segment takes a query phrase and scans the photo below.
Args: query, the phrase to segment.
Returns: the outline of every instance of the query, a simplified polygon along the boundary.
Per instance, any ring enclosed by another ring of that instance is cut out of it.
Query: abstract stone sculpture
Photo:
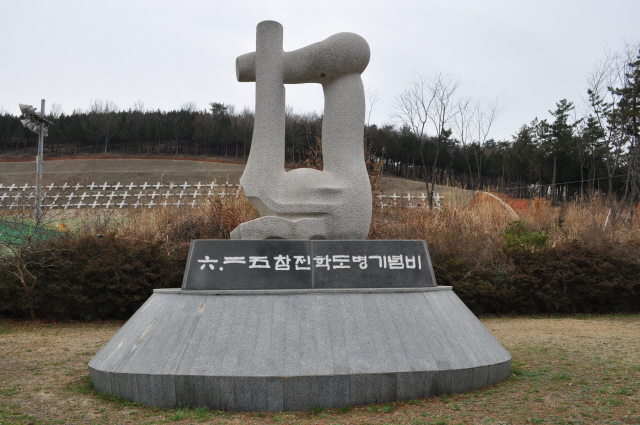
[[[369,46],[363,38],[353,33],[339,33],[325,40],[291,52],[283,52],[283,28],[278,22],[264,21],[257,26],[256,52],[246,54],[236,59],[237,80],[241,82],[256,82],[255,123],[251,149],[246,168],[241,180],[245,194],[263,217],[242,224],[231,233],[232,239],[366,239],[370,227],[372,196],[363,153],[363,137],[365,102],[361,74],[368,65],[370,54]],[[323,85],[325,103],[322,130],[323,171],[305,168],[285,172],[285,84],[295,84],[316,83]]]
[[[246,192],[263,217],[239,226],[232,234],[235,239],[308,239],[304,240],[192,240],[182,288],[158,289],[88,364],[95,389],[146,404],[171,408],[184,404],[227,410],[252,411],[306,410],[316,406],[335,408],[370,403],[384,403],[473,390],[501,381],[510,375],[511,356],[447,285],[438,287],[425,241],[385,241],[353,240],[367,238],[371,215],[371,192],[363,158],[362,143],[364,100],[360,75],[370,59],[367,43],[357,35],[343,33],[294,52],[282,52],[282,26],[270,21],[258,24],[257,52],[239,57],[236,64],[239,81],[256,81],[256,124],[251,152],[242,183]],[[284,83],[317,82],[323,84],[326,102],[323,129],[324,171],[305,169],[284,172]]]

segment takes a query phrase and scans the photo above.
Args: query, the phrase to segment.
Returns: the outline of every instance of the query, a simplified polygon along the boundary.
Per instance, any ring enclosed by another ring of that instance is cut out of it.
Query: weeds
[[[15,404],[4,404],[0,403],[0,423],[6,423],[4,422],[6,419],[7,423],[17,423],[21,424],[26,423],[35,423],[35,418],[28,414],[22,413],[19,405]]]
[[[504,235],[504,242],[502,248],[503,252],[509,252],[526,250],[533,251],[540,249],[548,245],[549,236],[544,234],[541,230],[535,232],[528,230],[525,221],[520,220],[509,223],[506,229],[501,233]]]
[[[94,390],[94,386],[89,376],[85,376],[80,380],[82,381],[78,384],[72,386],[72,390],[81,394],[87,394],[93,391]]]
[[[326,411],[326,407],[319,405],[315,405],[317,406],[313,406],[309,411],[309,412],[312,416],[314,415],[318,415]]]
[[[182,403],[180,403],[178,407],[176,409],[174,414],[172,418],[172,420],[177,421],[179,421],[191,418],[193,413],[190,408],[190,406]]]

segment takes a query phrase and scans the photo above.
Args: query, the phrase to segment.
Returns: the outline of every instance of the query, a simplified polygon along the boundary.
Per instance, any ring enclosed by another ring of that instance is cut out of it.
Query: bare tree
[[[427,128],[428,124],[435,133],[436,147],[436,152],[431,174],[431,189],[429,190],[428,181],[425,173],[425,183],[429,192],[429,206],[433,209],[433,195],[437,174],[436,170],[442,143],[445,139],[448,131],[447,127],[458,112],[455,107],[454,96],[459,86],[459,81],[457,77],[439,72],[435,72],[428,76],[417,74],[413,81],[402,92],[396,96],[395,104],[398,112],[397,117],[410,126],[420,143],[420,154],[423,167],[426,171],[423,146],[427,138]]]
[[[401,121],[409,126],[418,139],[419,143],[419,150],[421,162],[425,175],[425,182],[427,191],[429,192],[427,176],[427,168],[424,156],[424,146],[427,136],[427,125],[429,121],[429,115],[435,99],[435,93],[431,90],[429,78],[420,74],[416,74],[414,80],[400,93],[396,96],[395,103],[397,110],[397,116]],[[432,194],[430,194],[429,199],[430,208],[432,208]]]
[[[186,112],[191,113],[197,112],[197,105],[195,101],[189,101],[182,104],[181,109],[181,110]]]
[[[302,119],[301,115],[295,113],[293,109],[290,105],[287,105],[285,111],[285,139],[289,142],[291,151],[290,152],[290,163],[293,164],[295,159],[295,141],[304,134],[304,129],[302,125]]]
[[[54,237],[59,233],[52,224],[50,207],[43,206],[42,214],[34,220],[32,214],[33,205],[26,196],[19,201],[15,200],[10,206],[0,204],[0,263],[7,272],[16,277],[24,291],[31,320],[36,320],[36,307],[35,292],[38,281],[38,271],[56,264],[60,263],[59,248],[46,243],[46,239]]]
[[[120,128],[121,121],[118,115],[118,107],[113,101],[96,99],[91,101],[87,117],[88,122],[83,123],[86,130],[90,131],[96,135],[97,140],[100,139],[104,140],[104,153],[107,154],[108,143],[117,133]]]
[[[365,92],[366,104],[366,113],[367,119],[366,126],[369,127],[371,122],[371,114],[375,109],[375,105],[379,102],[380,98],[376,91],[368,87]]]
[[[481,188],[483,186],[482,179],[482,157],[485,144],[492,126],[496,119],[500,114],[498,103],[498,98],[488,102],[477,101],[474,106],[473,122],[474,138],[474,142],[472,145],[476,161],[478,180]]]
[[[368,87],[365,91],[366,109],[365,115],[367,117],[364,130],[364,136],[365,150],[368,157],[365,159],[369,162],[371,161],[374,154],[376,154],[372,150],[372,144],[370,131],[371,129],[371,115],[376,105],[380,99],[376,91]]]
[[[467,162],[469,173],[469,179],[471,180],[474,174],[470,165],[469,152],[470,145],[472,142],[472,125],[474,118],[475,110],[473,107],[473,97],[463,97],[458,100],[456,104],[457,113],[452,123],[456,135],[462,146],[462,152]]]
[[[134,104],[133,103],[132,110],[139,113],[143,113],[146,111],[144,101],[141,99],[138,99]]]
[[[607,170],[609,203],[613,206],[614,200],[613,178],[624,160],[625,154],[625,146],[628,141],[621,129],[609,121],[609,117],[616,115],[619,99],[612,87],[623,87],[625,80],[625,75],[628,71],[628,65],[633,57],[630,47],[628,45],[625,50],[621,52],[606,50],[604,59],[597,63],[587,80],[589,101],[592,111],[599,125],[604,131],[603,159]]]
[[[54,119],[58,119],[63,113],[62,106],[58,103],[52,103],[52,104],[49,108],[48,117]]]

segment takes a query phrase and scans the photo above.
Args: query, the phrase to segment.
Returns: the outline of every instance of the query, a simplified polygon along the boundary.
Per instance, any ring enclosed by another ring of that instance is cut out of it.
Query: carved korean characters
[[[231,234],[231,239],[366,239],[371,221],[372,197],[368,175],[364,161],[363,138],[365,103],[361,74],[368,65],[370,54],[368,43],[361,37],[351,33],[339,33],[325,40],[291,52],[283,52],[283,28],[278,22],[264,21],[257,25],[256,51],[236,58],[236,69],[238,82],[256,82],[256,105],[254,130],[251,150],[241,183],[247,196],[263,217],[239,225]],[[284,168],[285,156],[285,84],[296,84],[315,83],[322,84],[325,98],[324,118],[322,127],[323,171],[304,168],[286,172]]]
[[[188,260],[182,290],[294,289],[309,289],[351,287],[364,288],[405,287],[420,287],[435,286],[435,279],[425,242],[421,240],[410,241],[279,240],[193,240]]]

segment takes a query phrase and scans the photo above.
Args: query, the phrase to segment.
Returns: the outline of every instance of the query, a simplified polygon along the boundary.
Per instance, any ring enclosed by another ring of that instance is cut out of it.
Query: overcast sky
[[[18,103],[29,103],[39,107],[41,98],[60,104],[67,114],[78,108],[87,109],[92,99],[112,100],[120,109],[128,109],[139,99],[149,109],[171,110],[193,100],[203,110],[211,101],[254,108],[254,83],[238,83],[235,76],[235,57],[255,50],[255,27],[262,20],[276,20],[284,26],[284,49],[293,50],[321,40],[338,32],[354,32],[366,38],[371,48],[371,60],[363,76],[364,86],[380,96],[370,120],[377,124],[393,123],[395,97],[417,73],[443,72],[456,75],[462,83],[458,93],[492,99],[498,97],[503,111],[489,136],[509,140],[519,127],[537,117],[544,118],[561,98],[581,104],[586,92],[586,76],[604,55],[604,49],[621,50],[625,42],[640,42],[640,0],[525,1],[508,0],[334,1],[218,1],[52,0],[27,2],[3,0],[0,7],[0,109],[18,116]],[[316,85],[287,85],[287,103],[299,112],[323,111],[322,86]]]

